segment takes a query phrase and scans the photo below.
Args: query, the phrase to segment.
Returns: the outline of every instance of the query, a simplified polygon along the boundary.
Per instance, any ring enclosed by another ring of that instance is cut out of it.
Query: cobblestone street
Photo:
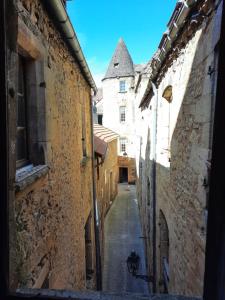
[[[118,195],[113,204],[106,218],[105,225],[105,256],[103,272],[103,290],[113,292],[127,292],[148,294],[148,286],[146,282],[140,279],[136,279],[132,275],[128,273],[126,262],[126,260],[132,250],[135,250],[141,258],[140,268],[138,274],[146,274],[144,251],[144,244],[143,242],[139,217],[138,206],[136,198],[136,187],[125,184],[120,184],[118,190]]]

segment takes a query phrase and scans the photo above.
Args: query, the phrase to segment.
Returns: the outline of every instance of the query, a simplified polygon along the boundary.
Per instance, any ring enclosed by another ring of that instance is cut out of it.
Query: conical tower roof
[[[119,77],[134,76],[134,67],[132,59],[124,42],[122,38],[120,38],[120,39],[110,63],[105,76],[103,79],[114,78]]]

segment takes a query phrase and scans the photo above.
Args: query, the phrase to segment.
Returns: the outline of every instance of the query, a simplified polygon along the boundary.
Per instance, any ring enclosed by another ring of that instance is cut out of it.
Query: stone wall
[[[92,210],[92,165],[91,160],[92,154],[91,121],[91,91],[90,87],[84,78],[78,65],[52,21],[46,12],[40,0],[22,0],[18,7],[19,15],[19,37],[19,51],[29,62],[38,61],[41,67],[42,77],[40,81],[33,82],[31,88],[37,90],[38,104],[41,100],[44,104],[38,114],[42,116],[41,123],[38,123],[38,131],[42,130],[36,141],[44,153],[44,162],[49,168],[48,173],[28,183],[16,193],[13,202],[16,229],[11,225],[11,236],[15,236],[15,240],[11,240],[11,284],[12,288],[24,286],[40,288],[44,284],[50,288],[61,289],[74,289],[81,290],[86,288],[85,243],[85,235],[84,228],[87,220]],[[83,131],[85,131],[85,139],[82,146]],[[85,142],[86,156],[84,157],[83,147]],[[36,69],[37,79],[41,70]],[[94,250],[94,236],[92,241]],[[82,115],[85,118],[82,123]],[[12,140],[16,138],[11,136]]]
[[[215,87],[217,64],[217,53],[215,47],[219,39],[220,7],[195,28],[187,25],[173,48],[179,49],[178,55],[174,55],[173,51],[160,70],[156,81],[157,93],[152,97],[148,111],[143,113],[143,117],[148,116],[148,120],[143,123],[144,128],[138,156],[138,193],[141,216],[146,244],[149,271],[151,275],[155,275],[159,292],[165,292],[162,265],[163,257],[166,257],[169,267],[169,277],[168,292],[173,293],[194,296],[202,295],[203,288],[207,210],[208,185],[210,166]],[[156,249],[157,273],[153,274],[153,204],[156,200]],[[165,97],[165,91],[168,86],[172,86],[172,97],[169,102]],[[153,170],[154,162],[156,162],[156,177],[154,177]],[[155,138],[156,133],[156,154],[154,156]],[[154,196],[154,179],[156,183],[156,188]],[[210,68],[215,72],[209,73]],[[210,5],[204,8],[209,9]]]

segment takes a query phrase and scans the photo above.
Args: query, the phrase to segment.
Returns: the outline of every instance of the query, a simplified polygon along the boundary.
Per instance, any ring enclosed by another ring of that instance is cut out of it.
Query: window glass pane
[[[126,152],[126,148],[127,140],[126,138],[121,138],[120,141],[120,151],[122,152]]]
[[[126,88],[125,85],[125,81],[120,81],[120,92],[125,92]]]

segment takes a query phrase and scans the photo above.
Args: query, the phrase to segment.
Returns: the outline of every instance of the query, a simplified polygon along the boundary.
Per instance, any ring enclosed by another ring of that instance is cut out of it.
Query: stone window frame
[[[26,82],[25,85],[26,102],[27,128],[27,147],[29,155],[28,160],[25,165],[17,168],[15,172],[15,191],[17,192],[22,190],[42,176],[46,175],[49,169],[46,163],[46,145],[47,141],[46,136],[46,120],[45,97],[45,90],[46,86],[44,72],[44,65],[45,51],[43,46],[36,36],[32,32],[19,17],[18,22],[18,36],[17,40],[18,50],[18,60],[20,55],[24,59],[25,63]]]

